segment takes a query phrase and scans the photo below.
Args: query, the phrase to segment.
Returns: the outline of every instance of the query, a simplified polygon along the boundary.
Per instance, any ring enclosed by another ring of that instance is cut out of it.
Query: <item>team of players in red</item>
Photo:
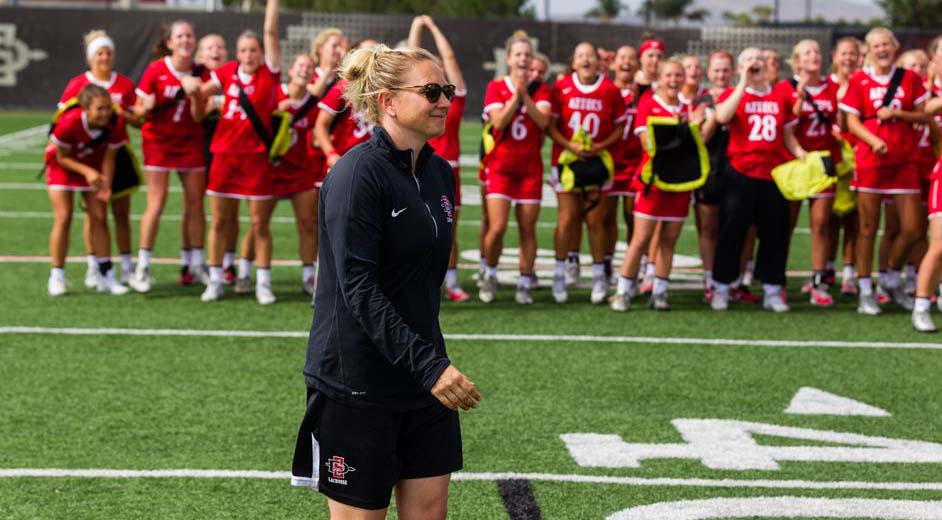
[[[942,111],[942,51],[936,40],[928,52],[908,51],[895,63],[899,44],[888,29],[874,29],[863,42],[848,38],[838,41],[832,52],[833,74],[822,72],[819,44],[808,39],[795,46],[790,61],[795,79],[782,81],[775,51],[747,48],[736,58],[721,50],[710,55],[705,68],[711,87],[701,88],[703,68],[695,55],[666,59],[664,43],[654,39],[609,52],[584,42],[575,48],[569,70],[547,86],[548,59],[534,54],[529,38],[518,32],[506,43],[508,74],[488,84],[482,117],[492,130],[493,146],[482,158],[479,171],[482,198],[480,300],[492,302],[497,294],[497,267],[512,206],[520,231],[520,274],[515,300],[531,304],[535,278],[536,223],[543,192],[542,146],[547,136],[553,141],[551,183],[559,203],[552,296],[560,304],[568,299],[567,288],[579,278],[578,251],[585,222],[592,256],[592,300],[624,312],[635,294],[651,292],[650,306],[665,311],[673,249],[694,200],[707,299],[715,310],[724,310],[730,300],[758,301],[747,292],[753,270],[763,284],[765,308],[787,312],[784,267],[800,203],[787,203],[772,186],[772,168],[810,151],[827,151],[840,164],[843,141],[853,146],[856,165],[851,184],[857,195],[857,216],[833,215],[834,188],[810,199],[813,278],[804,288],[812,304],[831,307],[838,234],[845,229],[842,293],[859,296],[859,313],[879,314],[879,304],[891,300],[912,311],[917,330],[935,330],[928,312],[942,257],[942,195],[942,168],[936,165],[939,132],[934,116]],[[53,129],[47,156],[47,179],[58,221],[51,240],[53,264],[49,293],[64,293],[62,230],[71,214],[71,190],[108,201],[103,182],[115,174],[112,150],[127,144],[126,124],[141,126],[143,162],[148,191],[136,267],[132,269],[127,198],[112,200],[123,279],[138,292],[151,290],[150,255],[166,196],[168,172],[177,170],[186,193],[181,244],[185,252],[180,283],[205,282],[204,301],[219,300],[225,283],[234,283],[238,292],[251,292],[250,263],[256,262],[255,294],[261,304],[272,303],[270,219],[276,200],[290,198],[297,215],[304,290],[311,293],[316,275],[316,191],[332,165],[346,151],[369,138],[372,129],[343,99],[344,83],[333,79],[349,44],[341,31],[331,28],[314,39],[311,55],[295,55],[288,70],[289,83],[280,84],[281,55],[277,35],[278,2],[268,2],[263,38],[247,30],[237,41],[237,60],[225,63],[225,45],[216,34],[205,37],[197,48],[193,25],[181,20],[170,25],[161,43],[162,55],[148,67],[137,86],[112,70],[114,43],[100,30],[85,38],[89,71],[74,78],[62,95],[63,106],[94,84],[110,93],[109,118],[93,117],[86,99],[79,110],[65,112]],[[696,123],[705,142],[724,143],[711,149],[716,187],[690,192],[668,192],[642,183],[638,174],[648,161],[647,118],[666,117]],[[430,143],[458,172],[459,131],[466,91],[453,51],[430,17],[418,16],[414,21],[408,44],[419,45],[423,28],[431,33],[450,81],[457,86],[444,135]],[[617,169],[613,181],[595,192],[567,190],[559,180],[557,160],[564,149],[587,159],[608,150]],[[115,295],[127,291],[114,275],[108,249],[92,238],[102,224],[98,214],[85,233],[90,258],[88,284]],[[278,109],[291,116],[291,148],[273,166],[264,141],[272,132],[271,115]],[[618,273],[613,270],[619,201],[630,243]],[[881,208],[885,208],[887,225],[880,248],[880,284],[875,288],[870,273]],[[236,271],[234,252],[240,200],[249,206],[250,222]],[[458,281],[455,248],[445,286],[448,299],[468,300]],[[210,196],[209,254],[204,253],[203,194]],[[571,140],[580,128],[593,140],[589,149]],[[757,235],[758,255],[752,260]]]

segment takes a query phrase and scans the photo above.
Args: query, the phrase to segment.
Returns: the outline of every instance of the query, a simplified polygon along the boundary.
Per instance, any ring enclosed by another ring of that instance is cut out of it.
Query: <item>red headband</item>
[[[666,52],[666,49],[664,45],[660,40],[653,40],[647,40],[643,42],[640,48],[639,55],[643,55],[646,51],[651,50],[657,50],[662,52]]]

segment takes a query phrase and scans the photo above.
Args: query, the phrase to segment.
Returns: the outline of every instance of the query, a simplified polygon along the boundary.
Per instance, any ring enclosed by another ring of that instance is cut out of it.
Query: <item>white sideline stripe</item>
[[[0,170],[5,169],[26,170],[30,170],[38,172],[43,167],[42,163],[36,162],[0,162]]]
[[[763,340],[715,338],[619,336],[562,335],[498,334],[458,334],[444,334],[444,339],[453,341],[520,342],[618,343],[627,344],[657,344],[766,347],[801,347],[894,349],[919,349],[942,350],[942,343],[914,342],[868,342],[801,340]],[[0,334],[48,334],[73,335],[165,336],[214,337],[279,338],[308,338],[308,332],[283,331],[160,329],[98,328],[2,326],[0,326]]]
[[[47,191],[47,184],[36,182],[0,182],[0,190],[13,190],[36,191]],[[169,185],[167,191],[175,193],[182,192],[182,188],[177,185]],[[143,193],[147,191],[145,186],[141,186],[139,192]],[[41,164],[36,163],[36,171],[38,175],[41,165]]]
[[[842,481],[775,480],[725,479],[699,479],[620,477],[568,474],[500,472],[457,472],[452,475],[452,479],[458,481],[489,481],[523,479],[532,481],[670,487],[743,488],[790,489],[834,490],[839,489],[918,491],[942,491],[942,482],[888,482]],[[157,470],[99,469],[58,469],[12,468],[0,470],[0,478],[105,478],[120,479],[143,478],[203,478],[226,479],[291,479],[290,471],[173,469]]]
[[[18,141],[30,139],[45,135],[48,132],[49,124],[43,124],[6,134],[0,135],[0,147],[4,147],[12,143],[18,144]]]

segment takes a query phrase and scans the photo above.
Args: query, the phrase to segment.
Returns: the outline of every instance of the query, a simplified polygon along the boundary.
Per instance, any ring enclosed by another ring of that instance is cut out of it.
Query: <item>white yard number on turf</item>
[[[619,435],[584,433],[563,434],[561,438],[577,464],[584,467],[639,468],[645,459],[698,459],[706,467],[719,470],[780,470],[778,462],[924,463],[942,464],[942,444],[920,441],[898,439],[741,421],[714,419],[676,419],[671,422],[687,443],[669,444],[626,443]],[[754,434],[820,443],[840,444],[844,446],[762,446],[754,439]]]
[[[527,129],[524,122],[525,115],[520,114],[514,117],[511,126],[511,134],[512,138],[516,140],[521,141],[525,139],[527,135]]]
[[[609,516],[607,520],[692,520],[746,518],[861,518],[907,520],[942,520],[942,502],[932,501],[845,498],[840,499],[789,497],[760,497],[756,498],[722,498],[660,503],[629,508]]]
[[[593,138],[596,138],[598,134],[600,126],[600,116],[595,113],[588,113],[583,117],[582,113],[578,111],[574,111],[569,121],[567,126],[571,129],[574,135],[578,131],[580,127],[584,128],[587,134]]]
[[[761,141],[774,142],[777,136],[776,119],[774,115],[761,115],[753,114],[748,117],[748,122],[751,126],[751,130],[748,139],[751,141]]]

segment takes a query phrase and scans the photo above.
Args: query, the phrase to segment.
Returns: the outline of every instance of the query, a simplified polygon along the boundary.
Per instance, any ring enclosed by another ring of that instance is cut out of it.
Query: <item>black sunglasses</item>
[[[389,89],[392,90],[400,90],[417,88],[422,89],[422,92],[426,98],[430,103],[437,103],[442,94],[450,101],[454,100],[456,88],[454,84],[449,84],[441,85],[433,83],[422,85],[418,85],[395,87]]]

